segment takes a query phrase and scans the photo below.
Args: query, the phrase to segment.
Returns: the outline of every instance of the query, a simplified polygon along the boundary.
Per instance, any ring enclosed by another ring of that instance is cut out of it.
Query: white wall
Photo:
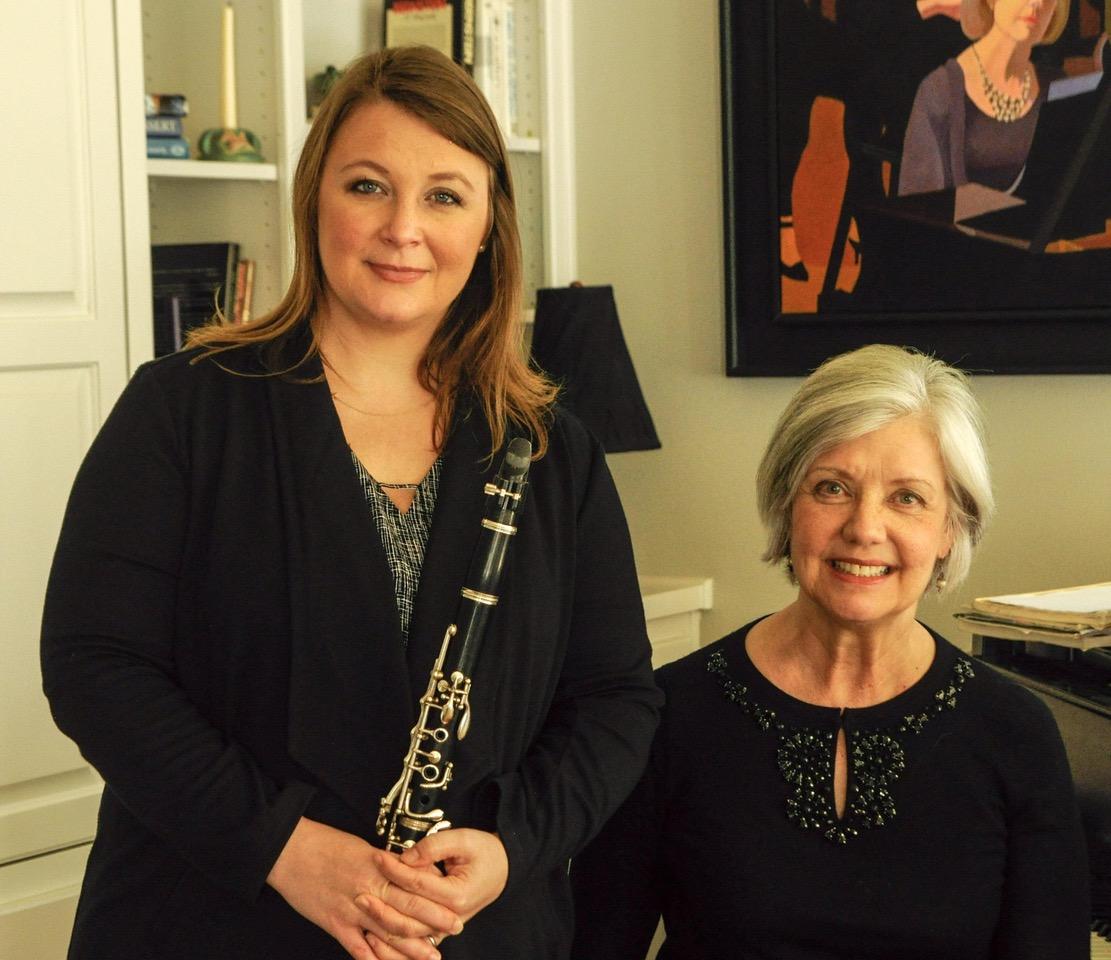
[[[714,639],[755,616],[783,605],[793,594],[783,577],[758,561],[763,536],[753,506],[753,476],[776,416],[799,381],[795,379],[742,379],[725,377],[720,109],[717,0],[645,0],[632,6],[622,0],[595,0],[574,5],[579,251],[581,279],[587,283],[613,283],[627,340],[664,449],[609,457],[624,501],[642,574],[704,574],[715,578],[715,608],[704,621],[703,640]],[[977,377],[976,389],[986,409],[999,512],[965,586],[949,599],[925,604],[920,613],[929,623],[959,641],[950,613],[973,596],[1111,579],[1111,376]]]

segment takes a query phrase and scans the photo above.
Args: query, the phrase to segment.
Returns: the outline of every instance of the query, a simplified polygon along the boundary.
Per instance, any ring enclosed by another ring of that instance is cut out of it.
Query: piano
[[[1082,650],[1045,643],[1003,639],[984,634],[973,634],[973,655],[1031,689],[1049,706],[1057,721],[1071,765],[1089,850],[1092,905],[1092,960],[1111,960],[1111,646]]]

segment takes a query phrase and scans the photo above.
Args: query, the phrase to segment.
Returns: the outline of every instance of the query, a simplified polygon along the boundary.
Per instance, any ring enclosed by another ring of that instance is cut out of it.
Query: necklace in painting
[[[991,106],[994,119],[1003,123],[1010,123],[1020,118],[1024,109],[1030,100],[1031,70],[1028,64],[1023,75],[1021,92],[1017,97],[1003,93],[990,78],[980,58],[976,45],[974,43],[971,48],[977,65],[984,95]]]

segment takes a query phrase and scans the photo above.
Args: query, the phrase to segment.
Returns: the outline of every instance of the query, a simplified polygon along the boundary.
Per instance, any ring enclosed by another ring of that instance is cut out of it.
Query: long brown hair
[[[334,135],[354,107],[386,98],[423,121],[449,140],[484,160],[490,169],[491,232],[468,280],[430,341],[419,372],[422,385],[436,395],[436,442],[441,444],[453,416],[458,390],[465,386],[473,390],[492,432],[492,456],[502,446],[510,423],[531,433],[538,457],[547,449],[549,414],[557,389],[527,364],[520,339],[522,262],[513,188],[507,153],[492,111],[476,85],[462,68],[429,47],[391,48],[359,58],[349,65],[323,102],[307,136],[295,174],[292,193],[295,257],[292,281],[276,309],[247,324],[231,326],[217,319],[190,332],[188,346],[202,348],[197,360],[241,346],[271,344],[309,324],[308,351],[289,368],[272,372],[288,373],[319,353],[319,343],[310,323],[324,294],[324,275],[318,251],[318,197],[325,161]]]

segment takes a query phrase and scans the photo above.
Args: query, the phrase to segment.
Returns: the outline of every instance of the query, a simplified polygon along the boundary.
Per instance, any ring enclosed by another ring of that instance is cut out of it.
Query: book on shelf
[[[513,34],[515,23],[514,0],[478,0],[476,22],[475,81],[486,97],[506,139],[512,135],[516,123],[514,90],[516,81],[516,64],[514,54]]]
[[[147,157],[157,159],[187,159],[192,155],[189,143],[184,137],[164,136],[147,136]]]
[[[184,131],[183,118],[188,115],[188,100],[183,94],[146,93],[145,98],[145,121],[147,145],[147,157],[155,159],[189,159],[192,152]]]
[[[427,45],[443,53],[473,73],[475,62],[475,38],[476,0],[385,0],[385,47]]]
[[[209,323],[218,312],[229,322],[235,315],[239,246],[233,242],[188,244],[156,244],[151,247],[155,357],[171,353],[183,346],[189,329]]]
[[[505,10],[505,23],[507,58],[506,82],[508,89],[508,119],[509,127],[506,131],[507,135],[513,133],[517,128],[518,76],[516,57],[517,35],[515,0],[508,0]]]
[[[176,116],[170,116],[157,115],[146,117],[145,121],[147,138],[174,137],[182,137],[184,133],[182,117]]]
[[[238,324],[250,322],[252,312],[253,290],[255,267],[255,260],[243,258],[239,260],[237,266],[235,290],[235,302],[232,317],[232,322]]]
[[[161,116],[174,117],[186,117],[189,112],[188,98],[182,94],[145,93],[145,113],[147,117]]]

